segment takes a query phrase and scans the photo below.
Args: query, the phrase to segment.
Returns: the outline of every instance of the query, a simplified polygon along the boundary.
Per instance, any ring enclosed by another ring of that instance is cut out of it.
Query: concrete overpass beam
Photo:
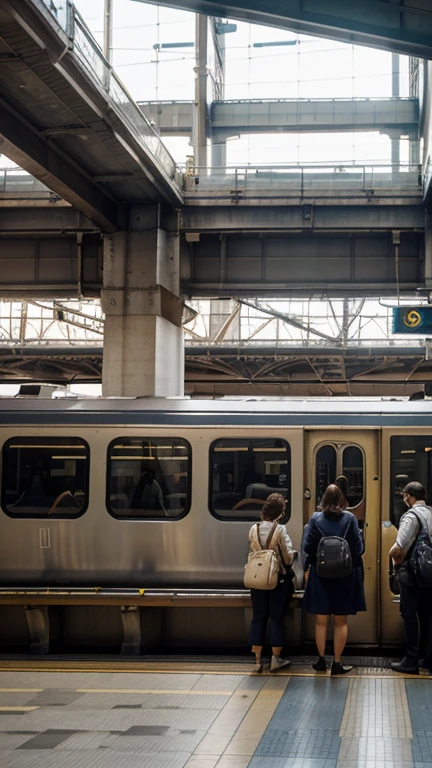
[[[122,223],[122,206],[107,195],[92,181],[90,177],[57,149],[9,106],[6,102],[0,99],[0,151],[55,192],[74,206],[105,232],[115,231]]]
[[[105,324],[102,385],[104,396],[134,396],[163,397],[183,395],[184,379],[184,347],[182,325],[182,302],[179,296],[179,238],[178,233],[161,228],[159,206],[137,206],[131,210],[128,230],[106,236],[104,244],[104,286],[101,297],[103,309],[106,315]]]
[[[346,2],[346,0],[308,0],[300,3],[296,0],[228,0],[221,6],[219,0],[158,0],[159,5],[203,13],[213,16],[223,15],[224,17],[288,29],[299,33],[339,40],[345,42],[369,46],[426,59],[432,58],[432,9],[428,0],[404,0],[403,6],[398,2],[382,2],[382,0],[364,0],[357,2]],[[139,2],[150,2],[150,0],[135,0]]]

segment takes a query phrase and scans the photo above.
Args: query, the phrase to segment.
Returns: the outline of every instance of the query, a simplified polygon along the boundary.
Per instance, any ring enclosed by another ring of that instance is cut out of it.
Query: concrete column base
[[[121,315],[119,316],[107,316],[105,320],[105,329],[102,386],[104,396],[143,397],[161,397],[184,396],[184,345],[182,328],[174,325],[164,318],[157,315]]]
[[[104,397],[161,397],[184,396],[184,345],[182,323],[183,303],[179,295],[179,237],[177,224],[165,230],[161,224],[162,213],[158,205],[132,207],[129,213],[129,229],[104,238],[104,288],[101,295],[101,303],[105,315],[102,387]]]

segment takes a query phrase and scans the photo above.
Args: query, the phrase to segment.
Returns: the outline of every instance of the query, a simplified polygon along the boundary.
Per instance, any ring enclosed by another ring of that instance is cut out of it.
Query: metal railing
[[[278,190],[300,195],[319,192],[331,194],[331,192],[355,191],[367,194],[382,191],[394,190],[394,196],[400,196],[400,191],[417,191],[420,195],[422,182],[420,168],[411,164],[362,164],[358,165],[335,163],[327,164],[264,165],[211,168],[184,168],[186,191],[199,197],[201,192],[215,192],[228,190],[232,196],[249,192]]]
[[[41,0],[68,36],[71,36],[73,25],[73,4],[68,0]]]
[[[64,30],[70,39],[70,47],[80,63],[85,69],[87,74],[97,85],[102,87],[110,101],[110,105],[122,119],[139,144],[155,159],[162,172],[173,182],[181,187],[181,177],[175,162],[162,141],[114,71],[81,15],[70,0],[43,0],[51,15]]]

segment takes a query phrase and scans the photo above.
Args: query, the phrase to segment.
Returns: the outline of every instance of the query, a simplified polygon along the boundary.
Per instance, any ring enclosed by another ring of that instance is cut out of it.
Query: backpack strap
[[[350,527],[351,526],[352,518],[350,517],[348,521],[348,523],[345,530],[341,535],[341,538],[346,539],[347,534]]]
[[[277,522],[274,522],[272,527],[269,533],[266,541],[264,546],[260,548],[264,549],[268,549],[270,548],[270,544],[271,542],[277,526]]]
[[[348,523],[345,530],[341,533],[340,537],[344,539],[345,539],[351,524],[352,520],[353,519],[349,518]],[[330,534],[326,534],[322,532],[322,531],[316,522],[315,521],[315,525],[317,529],[321,535],[322,538],[329,537],[330,537]]]
[[[412,508],[408,511],[413,513],[420,525],[420,529],[417,535],[416,534],[416,539],[423,532],[427,533],[429,536],[429,527],[426,520],[423,515]]]

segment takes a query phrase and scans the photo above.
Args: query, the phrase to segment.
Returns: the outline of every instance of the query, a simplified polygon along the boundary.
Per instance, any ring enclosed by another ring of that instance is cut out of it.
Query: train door
[[[349,508],[356,516],[365,539],[366,551],[363,559],[365,572],[365,591],[367,611],[349,619],[349,642],[365,644],[374,644],[379,642],[378,609],[378,592],[379,578],[378,549],[380,526],[379,437],[378,430],[336,430],[329,431],[313,430],[306,432],[305,491],[305,522],[311,517],[319,504],[326,487],[340,477]],[[308,639],[313,639],[313,622],[309,621],[307,631]]]

